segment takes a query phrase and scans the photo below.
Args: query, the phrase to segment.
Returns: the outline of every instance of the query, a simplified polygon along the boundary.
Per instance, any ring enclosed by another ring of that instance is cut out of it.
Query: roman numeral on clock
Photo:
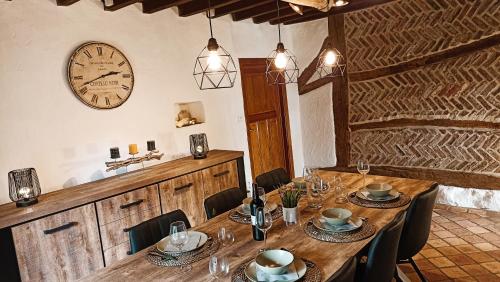
[[[86,65],[76,62],[75,63],[75,64],[83,67]]]
[[[116,95],[119,100],[123,100],[123,98],[121,98],[117,93]]]
[[[85,50],[84,53],[90,60],[92,57],[92,56],[88,50]]]
[[[105,101],[107,106],[110,106],[111,105],[110,101],[108,97],[105,97]]]
[[[87,87],[84,87],[79,90],[79,91],[81,95],[85,95],[86,94],[88,90]]]
[[[123,61],[119,63],[118,66],[120,67],[125,64],[125,61]]]
[[[123,74],[122,77],[125,78],[130,78],[131,76],[131,74]]]
[[[121,85],[122,89],[127,90],[131,89],[129,87],[125,85]]]
[[[113,50],[110,56],[110,58],[112,58],[114,54],[115,50],[114,52]]]
[[[103,55],[103,51],[102,47],[96,47],[98,55],[101,56]]]
[[[83,78],[83,76],[74,76],[74,78],[72,79],[77,80],[82,80]]]
[[[91,100],[92,103],[97,104],[99,96],[98,98],[98,96],[94,94]]]

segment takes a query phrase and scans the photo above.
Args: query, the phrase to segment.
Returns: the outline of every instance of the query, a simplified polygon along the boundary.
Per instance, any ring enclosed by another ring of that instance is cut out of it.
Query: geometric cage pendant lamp
[[[233,87],[236,77],[237,72],[235,64],[230,54],[220,45],[217,42],[213,35],[210,11],[210,0],[209,0],[208,5],[207,16],[209,20],[210,30],[210,38],[207,45],[202,50],[196,59],[193,74],[196,82],[200,90],[212,89],[229,88]]]
[[[326,47],[323,49],[318,58],[316,70],[320,78],[329,77],[331,78],[339,76],[343,76],[346,68],[346,64],[342,55],[337,49],[332,47],[332,43],[328,42]]]
[[[277,5],[278,23],[278,38],[279,40],[276,49],[271,52],[266,61],[266,77],[268,84],[275,85],[279,85],[293,83],[297,83],[298,78],[299,74],[299,69],[297,65],[297,60],[291,51],[285,48],[281,40],[280,19],[280,11],[279,0],[276,0]]]

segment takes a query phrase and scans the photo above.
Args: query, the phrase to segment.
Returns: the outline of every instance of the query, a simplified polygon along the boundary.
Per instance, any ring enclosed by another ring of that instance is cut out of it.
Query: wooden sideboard
[[[207,221],[203,205],[204,199],[227,188],[238,187],[246,193],[245,177],[242,152],[232,151],[212,150],[206,159],[196,160],[189,157],[167,162],[128,173],[41,195],[38,204],[23,208],[17,208],[14,203],[0,205],[0,262],[3,266],[2,281],[61,281],[76,280],[127,256],[130,249],[128,234],[129,228],[149,219],[177,209],[184,210],[193,227]]]

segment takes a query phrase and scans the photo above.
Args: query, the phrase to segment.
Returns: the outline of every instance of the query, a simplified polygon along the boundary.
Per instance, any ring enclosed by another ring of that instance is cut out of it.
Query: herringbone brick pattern
[[[500,2],[496,0],[402,0],[350,13],[345,17],[345,25],[348,65],[349,72],[356,72],[370,70],[396,64],[453,47],[491,35],[499,33],[500,19]]]
[[[436,119],[465,120],[473,120],[495,122],[500,122],[500,45],[465,56],[447,60],[440,63],[426,66],[418,69],[365,81],[350,82],[350,123],[352,124],[403,118],[409,118],[429,120]]]
[[[484,129],[464,129],[431,127],[425,128],[409,127],[407,128],[390,128],[370,130],[359,130],[351,133],[351,161],[354,167],[357,159],[366,159],[370,164],[377,165],[400,166],[420,168],[432,168],[489,174],[500,177],[500,130]]]

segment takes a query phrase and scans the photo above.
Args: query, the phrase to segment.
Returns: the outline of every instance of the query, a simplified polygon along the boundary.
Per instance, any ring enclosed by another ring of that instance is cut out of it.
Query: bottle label
[[[251,216],[251,223],[254,227],[256,224],[256,216],[252,215]]]

